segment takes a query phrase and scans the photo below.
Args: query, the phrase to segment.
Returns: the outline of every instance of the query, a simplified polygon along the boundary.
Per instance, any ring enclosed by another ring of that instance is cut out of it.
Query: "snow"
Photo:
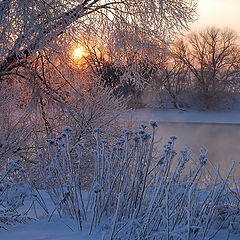
[[[93,233],[89,236],[89,232],[91,221],[91,216],[89,213],[87,221],[84,221],[82,232],[79,229],[77,222],[70,218],[65,216],[61,218],[55,213],[50,219],[51,212],[53,211],[54,207],[51,200],[49,199],[48,195],[41,191],[42,196],[50,211],[50,215],[46,215],[40,205],[36,204],[37,220],[34,212],[32,209],[29,215],[34,219],[25,224],[19,224],[14,227],[8,227],[9,232],[0,228],[0,240],[14,240],[18,239],[23,240],[60,240],[93,240],[101,238],[104,233],[103,231],[99,231],[99,228],[94,228]],[[87,192],[83,191],[83,196],[85,203],[87,200]],[[28,206],[31,200],[26,199],[25,204]],[[24,205],[22,209],[24,212]]]
[[[67,227],[65,221],[70,222],[69,219],[58,220],[54,220],[50,222],[46,219],[41,219],[40,221],[19,226],[10,230],[9,232],[0,232],[0,239],[9,240],[23,239],[26,240],[84,240],[99,240],[103,238],[104,232],[100,232],[96,231],[92,235],[88,235],[87,229],[83,229],[83,231],[73,231]],[[227,231],[220,231],[213,240],[227,239]],[[229,240],[239,240],[240,236],[235,234],[230,234]]]
[[[51,221],[49,221],[49,216],[47,217],[44,215],[37,220],[24,224],[20,224],[15,227],[10,227],[8,232],[0,229],[0,240],[14,240],[18,239],[25,240],[97,240],[104,239],[105,230],[103,225],[102,229],[98,227],[93,229],[92,235],[89,235],[89,231],[91,219],[90,215],[88,218],[88,221],[84,221],[83,229],[81,232],[78,228],[77,223],[68,217],[64,217],[60,218],[55,215],[55,216],[51,218]],[[231,240],[240,240],[240,235],[232,233],[230,235],[227,239],[228,234],[228,230],[224,229],[219,231],[213,239],[214,240],[228,239]]]
[[[158,122],[162,122],[191,123],[209,123],[230,124],[240,124],[240,111],[224,111],[220,112],[208,111],[203,112],[190,110],[188,111],[184,111],[172,109],[165,110],[145,109],[138,109],[136,110],[130,110],[122,115],[122,119],[126,120],[137,121],[147,121],[154,120]]]
[[[79,240],[93,240],[101,238],[103,232],[94,231],[89,237],[88,230],[89,232],[89,223],[85,224],[82,232],[78,230],[73,221],[69,218],[65,218],[59,219],[60,218],[52,219],[49,223],[47,218],[41,218],[40,220],[33,222],[25,224],[19,225],[15,228],[11,228],[8,232],[0,230],[0,239],[9,240],[14,240],[18,239],[25,240]]]

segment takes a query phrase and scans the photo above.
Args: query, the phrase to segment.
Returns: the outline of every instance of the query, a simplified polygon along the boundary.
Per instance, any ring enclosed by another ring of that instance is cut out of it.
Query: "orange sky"
[[[196,31],[203,29],[208,26],[214,26],[222,28],[229,28],[235,30],[240,36],[240,0],[199,0],[199,4],[198,9],[199,15],[198,20],[191,25],[191,30]]]

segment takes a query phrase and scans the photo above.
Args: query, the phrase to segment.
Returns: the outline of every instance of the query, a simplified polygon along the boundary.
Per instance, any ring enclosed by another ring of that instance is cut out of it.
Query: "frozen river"
[[[165,144],[171,135],[177,136],[176,149],[179,150],[183,149],[185,146],[189,146],[198,156],[201,148],[206,148],[208,151],[208,159],[212,161],[215,165],[220,164],[221,169],[227,170],[231,165],[234,159],[239,166],[240,156],[240,124],[212,124],[190,123],[159,123],[159,126],[157,130],[157,139],[162,143],[160,144]]]
[[[177,136],[176,150],[184,149],[186,146],[190,147],[195,154],[199,156],[201,148],[206,148],[208,151],[207,158],[216,166],[220,163],[221,170],[226,173],[234,159],[236,163],[234,174],[240,174],[240,113],[239,111],[235,112],[216,112],[212,113],[200,112],[188,112],[180,113],[176,111],[152,111],[143,109],[145,110],[136,110],[127,115],[126,120],[140,123],[141,121],[147,123],[151,120],[156,120],[159,126],[157,129],[157,140],[162,145],[166,144],[170,136]]]

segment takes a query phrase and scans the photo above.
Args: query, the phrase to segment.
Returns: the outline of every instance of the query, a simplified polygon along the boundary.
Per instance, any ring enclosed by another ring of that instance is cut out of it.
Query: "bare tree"
[[[204,98],[206,108],[209,108],[213,99],[217,93],[226,91],[234,85],[239,83],[240,71],[239,72],[240,62],[238,40],[237,36],[233,31],[227,30],[222,31],[222,30],[215,28],[209,28],[202,32],[191,34],[188,38],[180,40],[177,44],[175,50],[175,57],[182,61],[186,67],[190,70],[197,87]]]
[[[183,110],[184,104],[180,96],[183,92],[187,90],[190,84],[189,83],[189,72],[184,63],[175,57],[171,52],[172,51],[168,51],[163,60],[161,66],[158,70],[155,75],[155,82],[156,80],[158,86],[167,92],[171,98],[172,103],[175,108]]]
[[[37,51],[45,47],[54,47],[57,41],[63,41],[65,37],[69,36],[69,32],[73,38],[75,34],[84,30],[99,32],[99,29],[108,29],[113,27],[117,28],[120,24],[126,26],[139,33],[148,33],[148,36],[152,36],[157,37],[161,40],[166,38],[170,32],[170,34],[188,26],[188,23],[194,20],[196,4],[196,0],[172,1],[167,0],[161,1],[156,0],[152,1],[144,0],[122,0],[118,1],[114,0],[73,0],[69,1],[65,0],[1,0],[0,4],[0,77],[7,75],[16,74],[22,77],[18,72],[18,67],[27,66],[26,59]]]

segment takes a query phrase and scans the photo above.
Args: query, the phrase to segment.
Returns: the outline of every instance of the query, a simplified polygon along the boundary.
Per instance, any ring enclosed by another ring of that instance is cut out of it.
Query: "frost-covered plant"
[[[77,221],[79,225],[79,229],[82,229],[82,219],[86,219],[86,214],[84,205],[82,197],[82,185],[80,173],[80,166],[82,157],[82,153],[84,149],[83,144],[79,142],[72,147],[70,138],[71,136],[72,128],[65,126],[61,135],[60,135],[55,139],[48,139],[48,154],[50,159],[50,163],[46,160],[44,160],[44,156],[40,153],[38,155],[39,160],[39,164],[35,167],[34,171],[33,176],[39,175],[38,183],[39,187],[43,188],[47,193],[51,199],[55,206],[53,211],[50,217],[57,211],[60,217],[63,215],[67,215],[73,218]]]
[[[39,203],[47,213],[47,208],[38,190],[33,188],[29,182],[26,175],[27,175],[24,169],[21,165],[21,159],[17,159],[9,162],[5,165],[0,178],[0,228],[7,230],[7,225],[14,225],[17,223],[24,223],[33,218],[27,215],[27,214],[33,206],[35,210],[35,202]],[[27,198],[31,200],[28,205],[24,203]],[[25,205],[25,208],[21,208],[24,206]]]
[[[55,206],[49,218],[56,212],[61,216],[66,214],[76,220],[80,230],[90,212],[91,216],[89,232],[90,235],[96,225],[105,225],[108,219],[106,235],[110,239],[166,239],[170,240],[181,239],[212,239],[218,231],[224,228],[228,228],[229,234],[238,231],[240,206],[239,181],[231,175],[234,163],[225,177],[221,175],[219,169],[211,176],[208,170],[210,165],[205,152],[201,153],[196,160],[191,150],[187,148],[177,153],[175,149],[176,140],[175,136],[170,137],[168,143],[161,148],[160,154],[156,154],[156,147],[154,141],[157,124],[154,120],[150,123],[152,134],[147,133],[149,127],[145,124],[141,124],[140,128],[134,132],[123,130],[121,138],[113,144],[102,137],[102,131],[99,127],[92,130],[96,140],[96,147],[93,153],[95,160],[95,165],[92,188],[89,190],[90,204],[85,205],[82,195],[82,188],[84,183],[81,169],[85,155],[84,151],[89,152],[89,148],[82,143],[72,144],[72,128],[64,127],[62,134],[55,139],[48,139],[48,156],[38,153],[38,164],[25,174],[19,161],[11,161],[5,169],[6,174],[1,175],[1,227],[18,220],[19,214],[18,208],[23,204],[26,197],[26,192],[30,193],[32,200],[31,208],[36,201],[48,212],[39,192],[39,189],[45,190],[50,197]]]
[[[93,209],[92,226],[100,223],[103,215],[111,216],[111,230],[109,234],[110,239],[156,239],[202,239],[213,236],[221,228],[223,221],[216,221],[222,216],[221,209],[228,209],[224,221],[231,225],[233,222],[227,219],[237,219],[236,209],[239,209],[239,202],[230,191],[229,177],[233,167],[229,171],[226,177],[222,178],[217,170],[214,182],[209,182],[203,171],[207,164],[207,159],[205,154],[201,154],[197,160],[193,159],[190,149],[185,149],[177,154],[174,148],[176,137],[172,136],[157,159],[153,154],[155,130],[157,126],[157,122],[151,121],[152,131],[152,137],[146,130],[146,125],[143,123],[138,131],[133,133],[127,130],[123,130],[123,138],[116,142],[114,146],[110,147],[104,139],[100,139],[100,129],[95,129],[95,133],[97,144],[95,154],[96,155],[95,182],[93,186]],[[234,196],[229,199],[230,194]],[[233,208],[233,198],[235,203]]]
[[[81,82],[81,87],[77,82],[79,75],[75,74],[71,79],[75,86],[75,90],[65,87],[63,95],[61,88],[61,94],[65,97],[65,101],[60,103],[58,102],[53,103],[49,98],[39,94],[37,87],[32,95],[26,93],[27,84],[16,84],[10,91],[4,84],[0,90],[0,105],[0,125],[2,126],[0,132],[0,166],[13,159],[20,158],[23,162],[26,169],[33,166],[40,160],[35,158],[37,153],[42,152],[45,156],[47,153],[47,147],[46,138],[54,138],[58,135],[61,135],[62,128],[67,125],[71,126],[72,130],[72,144],[74,145],[78,142],[84,140],[84,142],[94,142],[94,138],[91,133],[94,127],[101,127],[104,131],[107,138],[112,137],[118,133],[119,122],[118,117],[125,109],[125,101],[114,96],[111,89],[104,88],[94,80],[89,77],[85,81],[85,85]],[[18,107],[19,102],[24,106]],[[5,95],[1,92],[5,90]],[[86,146],[90,147],[90,143]],[[87,160],[85,165],[87,168]],[[15,96],[14,92],[18,93]],[[50,160],[45,158],[48,162]]]

